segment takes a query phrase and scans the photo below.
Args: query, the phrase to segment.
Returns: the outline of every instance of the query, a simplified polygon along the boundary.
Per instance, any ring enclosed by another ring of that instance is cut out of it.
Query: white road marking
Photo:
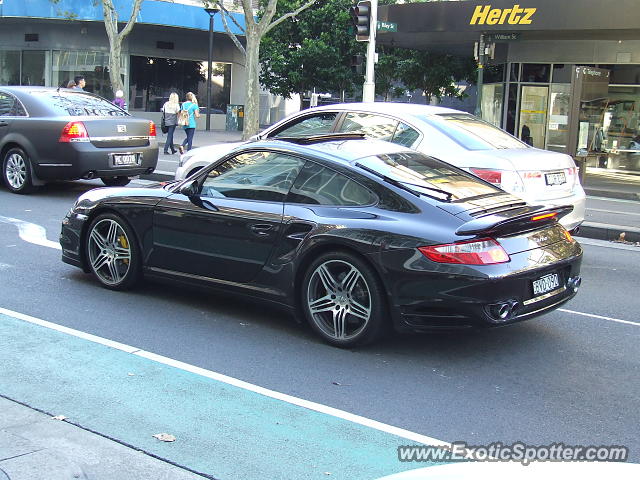
[[[571,310],[559,308],[558,311],[578,315],[585,316],[598,319],[624,324],[636,326],[640,327],[640,322],[634,322],[626,320],[618,319],[611,317],[604,316],[579,312]]]
[[[11,224],[15,225],[18,229],[20,238],[29,243],[59,250],[61,250],[61,246],[58,242],[54,242],[47,239],[46,234],[46,229],[39,225],[13,218],[0,216],[0,222]]]
[[[268,397],[351,422],[422,444],[452,448],[450,443],[401,428],[390,425],[371,419],[345,411],[258,386],[223,374],[205,369],[173,359],[117,342],[27,315],[0,307],[0,313],[34,324],[73,336],[139,356],[158,363],[170,366]]]

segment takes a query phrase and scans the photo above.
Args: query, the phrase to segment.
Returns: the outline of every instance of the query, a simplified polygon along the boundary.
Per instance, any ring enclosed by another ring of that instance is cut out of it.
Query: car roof
[[[366,138],[357,139],[353,138],[339,139],[332,138],[304,145],[284,140],[260,140],[243,145],[240,149],[272,148],[321,158],[328,161],[344,165],[356,163],[359,159],[383,154],[401,153],[402,152],[416,154],[415,150],[385,141]]]
[[[420,115],[434,115],[446,113],[459,113],[468,114],[468,112],[439,106],[414,104],[408,103],[376,102],[361,102],[357,103],[343,103],[327,105],[312,108],[307,110],[307,112],[316,111],[329,111],[333,110],[356,111],[362,111],[374,113],[380,113],[398,116],[407,115],[415,116]]]

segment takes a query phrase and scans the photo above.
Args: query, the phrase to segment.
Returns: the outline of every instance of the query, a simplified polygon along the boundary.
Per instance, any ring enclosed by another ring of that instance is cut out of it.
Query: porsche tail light
[[[156,126],[154,122],[150,121],[149,124],[149,136],[152,137],[156,137],[157,135]]]
[[[89,142],[90,140],[85,125],[81,122],[73,121],[66,124],[62,131],[61,135],[58,141],[63,143],[76,142]]]
[[[432,246],[428,246],[418,247],[418,250],[429,259],[438,263],[464,264],[473,265],[486,265],[504,263],[510,261],[510,257],[499,243],[495,240],[490,238]]]

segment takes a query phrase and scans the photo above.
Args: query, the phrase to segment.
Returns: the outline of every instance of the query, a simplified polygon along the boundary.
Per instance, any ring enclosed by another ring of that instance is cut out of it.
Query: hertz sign
[[[476,6],[470,21],[470,25],[528,25],[532,24],[532,18],[538,8],[521,8],[519,4],[515,4],[512,8],[491,8],[491,5],[480,5]]]

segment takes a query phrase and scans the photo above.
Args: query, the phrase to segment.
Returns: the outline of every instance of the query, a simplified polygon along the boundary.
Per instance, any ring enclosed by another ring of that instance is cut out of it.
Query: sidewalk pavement
[[[52,414],[44,413],[0,396],[0,480],[71,480],[75,479],[110,480],[144,479],[163,480],[193,480],[205,478],[100,435],[76,426],[64,420],[56,420]]]
[[[587,208],[585,220],[577,236],[604,240],[617,241],[623,231],[625,241],[636,244],[640,242],[640,173],[587,168],[584,186],[587,196]],[[142,178],[158,180],[172,179],[179,160],[179,154],[171,155],[165,155],[162,150],[167,136],[159,132],[158,140],[160,149],[160,155],[156,173]],[[219,143],[241,142],[241,131],[233,131],[215,130],[209,131],[197,130],[194,137],[194,148],[201,146]],[[177,144],[181,143],[185,136],[182,131],[177,130],[173,140]]]

